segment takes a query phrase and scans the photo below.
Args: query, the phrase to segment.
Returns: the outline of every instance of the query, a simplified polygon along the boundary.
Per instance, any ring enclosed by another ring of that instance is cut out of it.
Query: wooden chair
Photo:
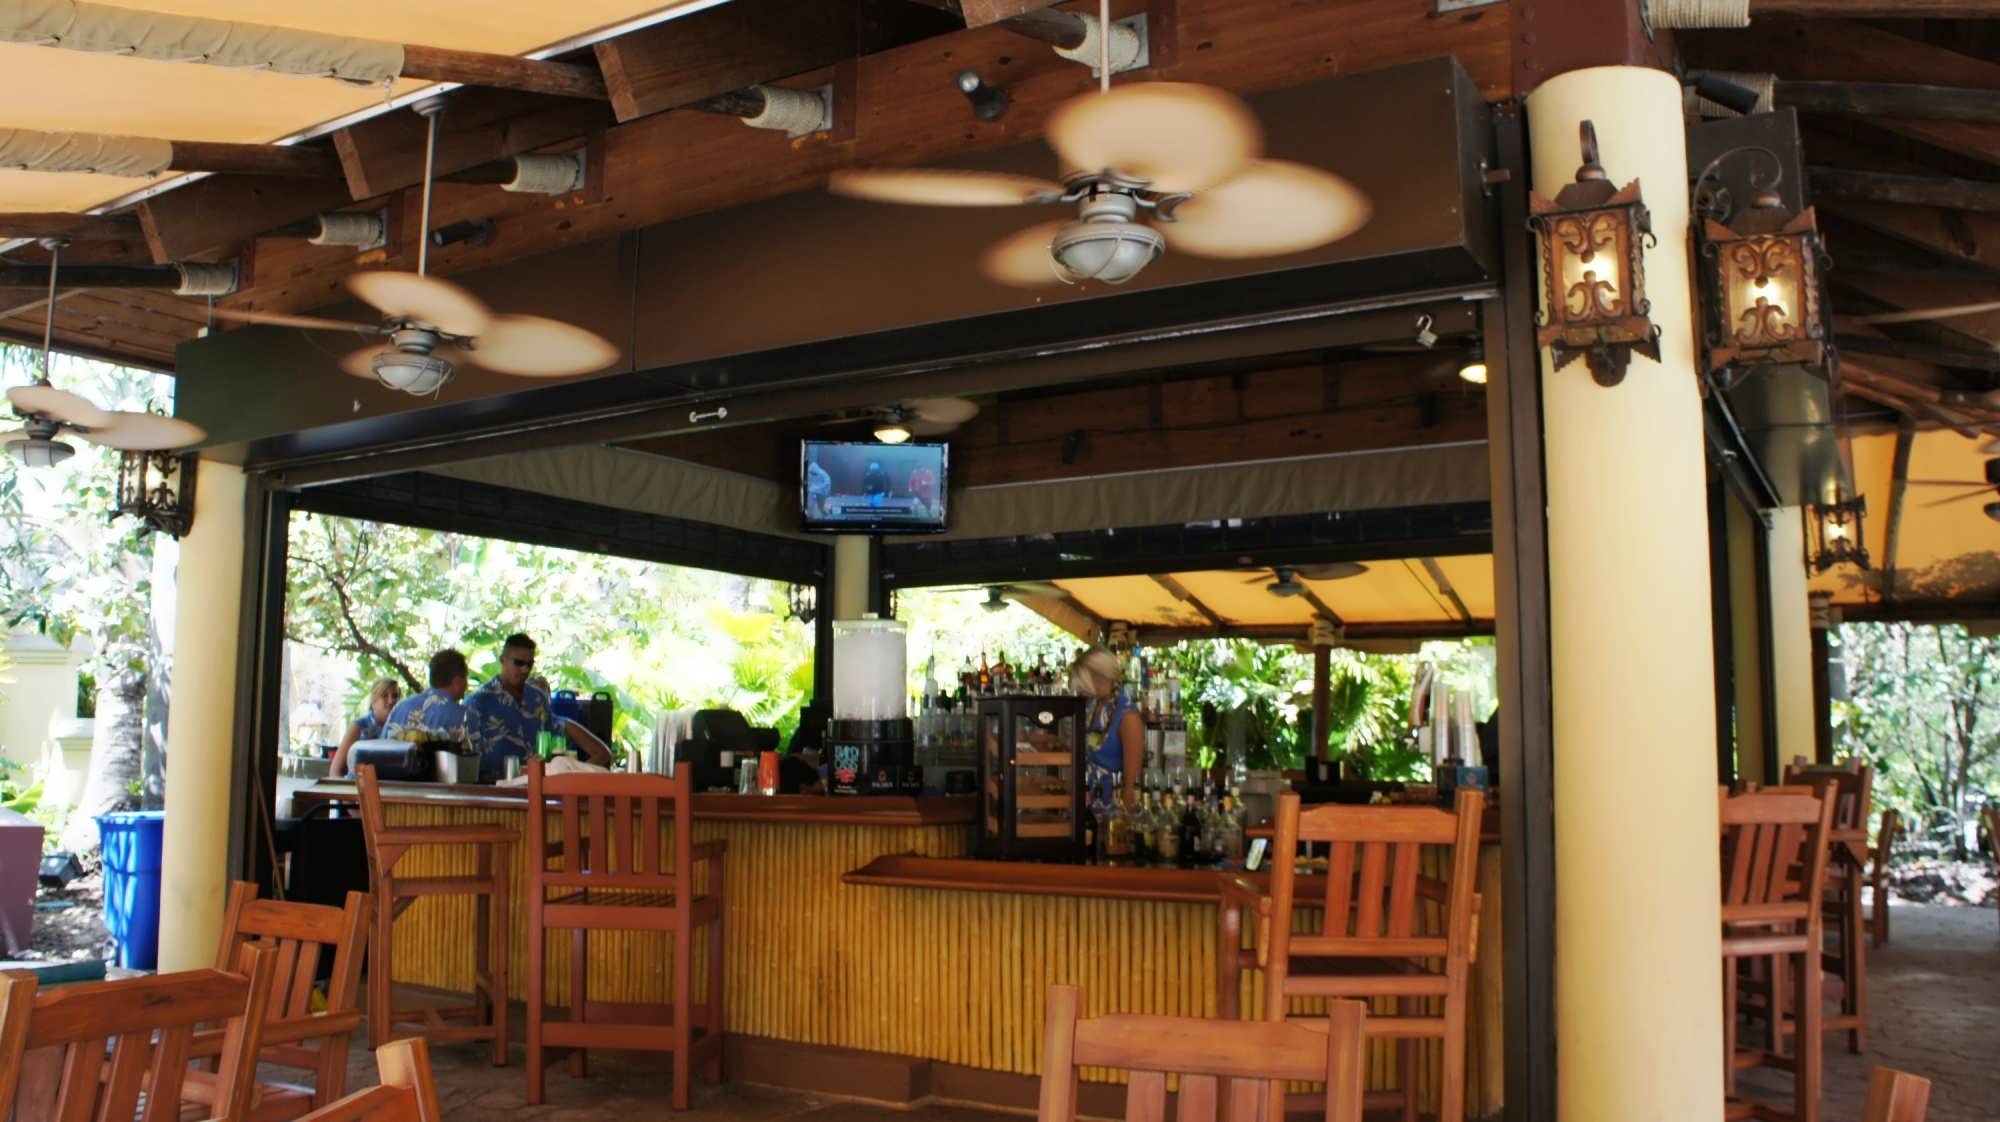
[[[2000,804],[1989,802],[1982,808],[1981,817],[1985,824],[1989,848],[1996,866],[2000,866]]]
[[[215,1104],[203,1117],[233,1122],[248,1118],[255,1091],[255,1059],[278,956],[275,950],[255,946],[240,959],[248,974],[205,970],[72,985],[37,993],[37,978],[26,972],[0,972],[0,1118],[172,1122],[182,1114],[182,1089],[199,1025],[226,1021]]]
[[[1438,1122],[1463,1122],[1469,973],[1477,943],[1477,864],[1483,793],[1461,790],[1453,808],[1326,805],[1302,811],[1297,794],[1279,796],[1268,893],[1243,877],[1223,876],[1222,893],[1242,904],[1245,923],[1253,928],[1255,964],[1265,970],[1265,1021],[1285,1020],[1291,998],[1396,998],[1399,1015],[1368,1017],[1369,1036],[1399,1038],[1400,1101],[1405,1119],[1416,1119],[1419,1039],[1439,1039],[1442,1055]],[[1291,932],[1299,843],[1329,843],[1324,932],[1318,935]],[[1426,845],[1451,847],[1450,881],[1442,882],[1421,873],[1421,849]],[[1224,968],[1218,1008],[1234,1009],[1235,974]],[[1439,904],[1440,921],[1424,923],[1419,900]],[[1225,932],[1222,957],[1234,961],[1234,932]]]
[[[529,892],[528,1103],[542,1103],[547,1048],[571,1047],[571,1074],[583,1076],[585,1048],[672,1052],[674,1110],[689,1107],[693,1063],[702,1061],[712,1082],[722,1079],[723,1005],[723,841],[693,842],[690,768],[674,776],[589,773],[547,774],[540,761],[529,761],[529,853],[539,855]],[[671,936],[671,1005],[591,1002],[588,996],[588,937],[591,930],[654,931]],[[567,1020],[552,1020],[545,1009],[547,940],[553,929],[570,929],[570,1001]],[[697,927],[707,930],[707,1002],[694,1005],[693,939]],[[548,838],[551,801],[562,831],[559,839]]]
[[[1890,935],[1890,896],[1888,873],[1894,841],[1902,832],[1900,813],[1890,808],[1881,815],[1868,878],[1872,900],[1871,910],[1868,919],[1871,944],[1878,947],[1888,944]]]
[[[360,972],[368,926],[369,897],[350,891],[344,908],[257,899],[255,884],[237,881],[230,894],[216,970],[240,971],[242,956],[255,946],[266,945],[277,949],[275,977],[261,1033],[260,1063],[312,1071],[311,1087],[279,1083],[260,1083],[251,1122],[286,1122],[341,1097],[345,1093],[349,1039],[360,1024],[359,1002]],[[207,1071],[192,1071],[182,1087],[184,1100],[213,1107],[216,1083]],[[192,1055],[203,1059],[218,1056],[225,1043],[222,1030],[210,1030],[196,1035]],[[312,1009],[320,960],[330,947],[333,959],[323,1010]]]
[[[1782,789],[1768,789],[1732,795],[1724,788],[1720,797],[1724,998],[1726,1118],[1788,1119],[1792,1122],[1817,1122],[1822,1070],[1821,983],[1824,909],[1821,903],[1833,802]],[[1750,1054],[1737,1051],[1737,961],[1767,960],[1770,989],[1766,1000],[1767,1048]],[[1791,1110],[1735,1098],[1737,1071],[1762,1065],[1792,1072],[1795,1091]],[[1796,1055],[1783,1055],[1786,967],[1795,967],[1800,1031],[1795,1036]]]
[[[1331,1001],[1329,1018],[1315,1026],[1300,1022],[1249,1022],[1117,1013],[1083,1019],[1084,993],[1078,986],[1054,985],[1047,992],[1038,1122],[1076,1122],[1079,1068],[1088,1065],[1128,1069],[1125,1122],[1163,1122],[1167,1117],[1167,1075],[1179,1073],[1176,1122],[1278,1122],[1283,1117],[1286,1081],[1323,1083],[1324,1122],[1360,1122],[1363,1109],[1365,1006],[1359,1001]]]
[[[357,1092],[320,1107],[304,1117],[300,1122],[442,1122],[443,1114],[440,1110],[430,1067],[426,1042],[418,1037],[389,1042],[375,1051],[380,1084]]]
[[[1872,1069],[1861,1122],[1925,1122],[1931,1088],[1930,1080],[1878,1065]]]
[[[1871,819],[1872,769],[1853,757],[1833,765],[1813,765],[1800,756],[1785,768],[1785,787],[1806,787],[1833,805],[1829,836],[1829,877],[1823,893],[1835,944],[1824,963],[1828,976],[1837,982],[1840,1012],[1823,1019],[1823,1031],[1847,1031],[1849,1052],[1858,1054],[1866,1050],[1866,929],[1861,890],[1869,871],[1868,823]]]
[[[499,825],[388,826],[374,767],[365,764],[356,770],[370,876],[373,924],[368,975],[368,1030],[371,1049],[387,1043],[397,1023],[418,1022],[421,1035],[431,1040],[489,1040],[494,1065],[506,1064],[508,1036],[507,960],[508,956],[510,854],[519,837],[515,830]],[[393,921],[418,899],[439,896],[473,896],[475,909],[474,996],[469,1006],[396,1011],[393,1004]],[[468,876],[396,876],[395,867],[414,847],[470,848],[476,871]],[[471,1023],[448,1023],[467,1017]]]

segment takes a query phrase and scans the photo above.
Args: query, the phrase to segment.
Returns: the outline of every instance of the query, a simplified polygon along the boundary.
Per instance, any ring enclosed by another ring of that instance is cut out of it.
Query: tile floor
[[[2000,920],[1993,909],[1907,906],[1895,910],[1891,945],[1873,951],[1870,960],[1870,1052],[1857,1057],[1846,1052],[1845,1037],[1828,1034],[1822,1122],[1858,1122],[1869,1071],[1877,1062],[1927,1076],[1935,1083],[1928,1122],[1991,1122],[2000,1116]],[[550,1070],[547,1104],[525,1107],[518,1040],[513,1065],[493,1069],[477,1045],[446,1045],[433,1050],[433,1062],[445,1115],[454,1122],[500,1118],[570,1122],[999,1122],[1005,1116],[954,1106],[930,1105],[912,1111],[833,1101],[737,1085],[713,1087],[697,1082],[692,1112],[677,1116],[670,1110],[664,1058],[632,1054],[594,1054],[588,1079],[575,1081],[560,1063]],[[349,1087],[362,1087],[376,1082],[371,1052],[356,1048]]]

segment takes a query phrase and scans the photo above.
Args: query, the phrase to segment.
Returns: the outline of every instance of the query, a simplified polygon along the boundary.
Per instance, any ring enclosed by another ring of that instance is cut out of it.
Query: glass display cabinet
[[[1008,695],[981,699],[978,710],[980,823],[978,852],[982,857],[1006,859],[1076,860],[1086,857],[1085,820],[1083,701],[1078,698],[1035,695]]]

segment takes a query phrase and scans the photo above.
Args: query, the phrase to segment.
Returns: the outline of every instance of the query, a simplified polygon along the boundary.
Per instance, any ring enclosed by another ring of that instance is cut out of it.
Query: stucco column
[[[870,590],[874,577],[870,563],[870,539],[864,535],[840,535],[834,539],[833,563],[834,567],[832,617],[836,620],[860,619],[869,608]]]
[[[1578,122],[1594,120],[1604,168],[1617,186],[1638,178],[1658,241],[1645,258],[1645,281],[1663,360],[1634,357],[1622,385],[1601,388],[1580,361],[1558,372],[1543,352],[1553,690],[1556,881],[1556,1011],[1559,1117],[1570,1122],[1715,1122],[1722,1117],[1723,1082],[1713,660],[1703,433],[1691,320],[1687,170],[1679,82],[1665,71],[1621,66],[1570,71],[1543,84],[1528,98],[1534,189],[1552,198],[1580,166]]]
[[[1768,555],[1769,585],[1771,597],[1769,625],[1773,652],[1774,705],[1778,738],[1777,757],[1780,770],[1799,756],[1811,761],[1816,757],[1817,713],[1814,690],[1814,652],[1807,575],[1804,557],[1804,527],[1801,507],[1785,507],[1772,511]],[[1776,783],[1779,774],[1768,778]]]
[[[167,742],[159,968],[163,973],[213,965],[230,876],[228,852],[231,815],[239,624],[246,542],[246,480],[240,468],[204,460],[197,473],[194,526],[180,542],[173,645],[174,689]]]

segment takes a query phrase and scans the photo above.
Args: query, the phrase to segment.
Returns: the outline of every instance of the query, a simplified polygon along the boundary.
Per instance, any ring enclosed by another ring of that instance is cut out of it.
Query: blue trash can
[[[134,811],[98,815],[103,861],[104,922],[118,945],[118,965],[126,969],[149,970],[157,968],[161,887],[161,863],[164,811]]]

